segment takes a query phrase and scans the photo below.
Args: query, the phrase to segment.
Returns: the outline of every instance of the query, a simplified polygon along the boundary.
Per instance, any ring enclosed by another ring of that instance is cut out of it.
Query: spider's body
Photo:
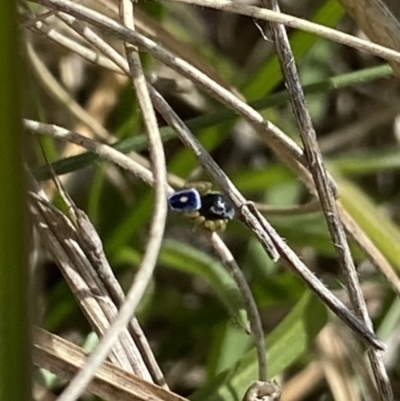
[[[227,222],[233,218],[235,213],[234,209],[227,201],[221,193],[217,192],[210,192],[210,185],[205,185],[201,182],[199,189],[189,188],[178,191],[171,195],[168,199],[168,205],[170,209],[176,212],[182,213],[194,220],[194,228],[201,226],[211,231],[221,231],[225,230]]]
[[[235,212],[233,208],[226,200],[222,194],[218,192],[211,192],[201,197],[201,207],[199,211],[201,215],[205,217],[208,220],[217,220],[224,219],[231,220],[234,216]]]
[[[191,189],[186,189],[178,191],[172,194],[168,199],[168,205],[170,209],[176,212],[183,213],[190,213],[199,210],[201,207],[201,197],[198,191],[193,188],[189,188]]]

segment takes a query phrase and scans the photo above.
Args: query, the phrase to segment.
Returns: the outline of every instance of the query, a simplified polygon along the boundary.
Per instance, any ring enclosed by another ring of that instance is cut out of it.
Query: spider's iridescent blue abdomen
[[[187,213],[193,212],[199,210],[201,207],[201,199],[200,195],[198,191],[192,188],[186,189],[178,191],[174,193],[168,197],[168,205],[170,209],[176,212]]]

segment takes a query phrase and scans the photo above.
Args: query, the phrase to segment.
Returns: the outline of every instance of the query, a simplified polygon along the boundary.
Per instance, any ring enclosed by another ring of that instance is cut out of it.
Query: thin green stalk
[[[19,44],[17,39],[16,14],[16,2],[5,1],[0,8],[0,36],[1,40],[0,53],[0,165],[1,194],[0,199],[0,358],[0,400],[9,401],[26,401],[31,399],[30,337],[29,333],[27,239],[26,232],[27,219],[22,161],[22,134],[20,117],[18,81],[21,62],[19,58]]]
[[[324,94],[331,90],[336,90],[360,83],[364,83],[379,79],[386,78],[393,75],[392,68],[388,65],[382,65],[382,66],[370,68],[337,76],[304,86],[304,90],[307,95],[312,94]],[[57,175],[66,174],[91,165],[98,161],[99,157],[91,153],[86,152],[79,155],[63,159],[52,164],[54,170]],[[222,123],[235,119],[238,116],[232,111],[227,109],[223,109],[215,114],[201,116],[190,120],[186,122],[187,126],[195,132]],[[113,146],[124,154],[133,151],[141,151],[147,148],[148,144],[146,135],[138,135],[117,143]],[[251,106],[258,110],[264,109],[285,104],[287,101],[287,91],[282,91],[262,99],[250,103]],[[48,166],[42,166],[34,171],[37,179],[44,180],[51,178],[51,172]],[[164,142],[176,137],[176,135],[170,127],[164,127],[161,131],[162,137]]]

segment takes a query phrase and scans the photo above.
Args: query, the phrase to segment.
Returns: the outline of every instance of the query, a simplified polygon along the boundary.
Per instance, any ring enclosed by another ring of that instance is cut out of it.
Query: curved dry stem
[[[274,215],[286,216],[295,215],[299,215],[311,213],[320,212],[321,210],[319,199],[313,198],[310,201],[304,204],[285,207],[281,207],[262,204],[257,203],[256,206],[259,212],[269,216]]]
[[[73,379],[67,388],[59,398],[61,401],[76,400],[83,392],[93,376],[97,367],[101,365],[119,334],[129,322],[147,287],[153,272],[162,241],[167,213],[167,209],[165,201],[166,195],[166,169],[163,148],[154,111],[147,90],[145,79],[137,59],[132,72],[143,113],[145,122],[149,136],[150,150],[153,162],[153,172],[156,190],[155,201],[155,210],[150,231],[149,239],[141,266],[121,308],[117,318],[106,333],[98,347],[90,356],[87,363],[80,373]],[[143,168],[136,169],[139,165],[135,164],[135,171],[143,175]],[[142,177],[150,178],[146,173]]]
[[[259,315],[255,301],[245,279],[240,270],[231,253],[222,240],[215,233],[211,238],[211,242],[224,264],[231,272],[247,305],[251,326],[255,341],[259,363],[259,380],[265,381],[267,376],[264,334],[262,328],[261,319]],[[72,17],[63,13],[59,13],[59,18],[61,19],[85,38],[96,48],[116,63],[125,73],[129,73],[128,64],[114,49],[101,39],[98,35],[88,28],[84,26]],[[137,64],[135,49],[127,48],[127,53],[130,52],[130,66]],[[126,12],[125,19],[130,19],[130,5],[123,2],[123,8]],[[164,108],[161,107],[160,113],[168,113],[168,107]],[[141,160],[140,165],[146,165]],[[150,91],[154,92],[154,89],[150,87]],[[157,105],[157,99],[153,98]]]
[[[67,1],[55,0],[38,0],[40,3],[57,7],[89,21],[100,27],[114,32],[114,34],[142,47],[168,65],[180,72],[200,85],[217,98],[233,109],[249,121],[256,127],[257,131],[269,136],[269,142],[271,146],[277,153],[287,155],[282,157],[288,164],[292,166],[297,164],[297,173],[300,167],[304,170],[305,163],[301,150],[278,130],[270,124],[263,121],[262,117],[258,113],[236,98],[222,89],[217,85],[187,63],[175,57],[150,40],[134,32],[126,30],[114,21],[110,20],[105,17],[83,7]],[[242,210],[248,210],[243,207],[243,197],[238,196],[237,192],[226,177],[220,174],[217,169],[213,170],[212,164],[208,162],[208,172],[214,176],[221,186],[230,196],[231,200],[236,201],[235,205]],[[191,144],[190,147],[203,163],[203,165],[207,165],[205,153],[196,145]],[[249,225],[253,230],[260,229],[260,224],[256,226],[247,221]],[[378,347],[382,347],[380,343],[370,337],[370,340]],[[304,180],[306,175],[307,171],[302,171],[300,175]],[[263,238],[259,237],[261,241],[265,244],[265,235]],[[261,227],[259,234],[266,231]],[[252,215],[246,213],[243,214],[249,218]],[[336,306],[330,305],[334,309]],[[200,156],[204,156],[203,160]],[[257,222],[257,218],[253,221]]]
[[[57,101],[61,103],[66,111],[76,118],[95,134],[97,138],[101,139],[104,141],[110,141],[111,137],[107,130],[94,118],[87,113],[66,90],[62,87],[49,70],[38,55],[30,42],[26,43],[27,54],[31,63],[33,70],[46,91]]]
[[[28,130],[40,134],[45,134],[64,141],[70,141],[87,149],[131,172],[153,187],[154,181],[151,172],[138,163],[127,156],[107,145],[100,144],[92,140],[75,133],[69,131],[63,128],[52,125],[40,123],[32,120],[24,120],[24,127]],[[214,232],[211,243],[224,264],[230,271],[235,270],[234,278],[238,285],[240,291],[246,302],[247,311],[249,315],[251,327],[254,331],[255,342],[259,359],[260,373],[259,375],[261,380],[266,374],[265,346],[260,317],[254,300],[250,291],[243,290],[244,286],[243,279],[237,271],[238,268],[233,256],[227,247],[219,237]],[[173,189],[169,186],[168,191],[172,193]]]
[[[237,284],[246,304],[246,309],[249,315],[249,319],[257,353],[258,363],[258,380],[264,382],[267,380],[267,366],[264,331],[263,331],[261,318],[255,301],[250,288],[243,274],[230,251],[220,237],[214,233],[210,235],[210,240],[224,265],[229,271]]]
[[[292,140],[274,125],[264,120],[261,114],[204,74],[185,61],[175,56],[148,38],[119,24],[115,21],[101,14],[75,3],[65,0],[35,0],[39,3],[49,7],[53,7],[61,11],[68,13],[99,27],[128,42],[139,47],[148,52],[154,57],[191,80],[197,84],[213,97],[217,99],[240,115],[250,123],[259,133],[268,135],[271,148],[273,148],[287,164],[293,165],[294,161],[298,164],[306,166],[301,148]]]
[[[122,168],[128,170],[143,181],[152,186],[154,185],[154,180],[153,175],[149,170],[127,156],[107,145],[99,143],[90,139],[61,127],[54,125],[41,123],[37,121],[25,119],[23,121],[24,128],[29,131],[39,134],[44,134],[63,141],[71,142],[84,148],[96,154],[103,159],[109,160],[118,165]]]
[[[153,100],[157,105],[157,108],[171,127],[175,130],[183,143],[192,150],[205,170],[219,185],[233,205],[238,209],[241,218],[256,236],[266,251],[273,260],[277,260],[276,255],[286,261],[288,264],[325,303],[355,331],[365,340],[378,349],[383,349],[384,346],[369,329],[362,325],[347,309],[342,303],[333,296],[330,292],[313,274],[300,260],[294,252],[287,246],[285,242],[276,232],[251,203],[246,201],[243,196],[219,167],[185,125],[174,112],[169,110],[169,106],[161,96],[152,88],[151,93]]]

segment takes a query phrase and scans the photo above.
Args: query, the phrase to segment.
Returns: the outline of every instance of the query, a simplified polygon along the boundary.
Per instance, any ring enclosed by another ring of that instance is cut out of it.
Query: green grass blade
[[[369,150],[365,149],[354,152],[354,154],[343,155],[336,159],[331,160],[330,163],[339,171],[343,174],[359,175],[372,174],[387,170],[396,170],[400,169],[400,148],[391,146],[389,147],[381,147],[377,150]]]
[[[248,329],[249,325],[246,312],[244,308],[244,302],[234,280],[221,264],[213,258],[202,252],[184,243],[172,240],[165,240],[162,247],[159,258],[159,262],[165,266],[199,278],[209,285],[233,318],[235,323],[244,329]],[[132,259],[133,252],[129,251],[122,251],[116,259],[117,263],[129,262],[134,265],[136,260]]]
[[[208,372],[207,377],[212,378],[234,365],[244,354],[248,350],[252,343],[252,338],[236,325],[235,325],[230,321],[226,321],[225,323],[214,329],[213,337],[217,337],[214,341],[209,354],[208,355]]]
[[[304,88],[306,94],[325,94],[331,90],[343,88],[360,83],[366,83],[378,79],[386,78],[394,74],[389,65],[383,65],[377,67],[369,68],[355,72],[344,74],[307,85]],[[96,163],[100,158],[92,153],[86,152],[79,155],[63,159],[52,164],[53,169],[57,175],[62,175],[87,167]],[[223,109],[214,114],[197,117],[186,122],[189,128],[195,133],[201,130],[224,122],[231,121],[238,117],[235,113],[227,109]],[[146,149],[148,145],[147,135],[139,135],[119,142],[112,146],[124,154],[134,151],[140,152]],[[275,106],[284,105],[287,101],[287,94],[285,90],[250,103],[255,109],[260,110]],[[44,165],[35,169],[35,177],[39,180],[51,179],[51,171],[48,166]],[[160,130],[164,142],[176,137],[176,135],[171,128],[165,127]]]
[[[360,189],[357,186],[335,172],[334,177],[340,189],[340,200],[345,208],[357,222],[382,253],[396,268],[400,270],[400,229],[391,221],[387,215],[380,211],[378,206]]]
[[[160,261],[167,266],[198,277],[207,283],[214,291],[225,306],[237,324],[238,324],[244,329],[248,329],[249,325],[246,312],[244,308],[244,302],[235,282],[231,276],[219,262],[202,252],[188,245],[172,240],[165,240],[160,255]]]
[[[306,293],[291,312],[282,322],[267,338],[267,350],[268,372],[269,378],[274,377],[292,364],[302,355],[308,350],[310,344],[322,328],[327,323],[327,311],[324,305],[312,295],[310,293]],[[190,397],[192,401],[236,401],[242,399],[243,395],[246,390],[257,378],[257,364],[254,349],[245,355],[236,365],[229,370],[219,375],[210,383]]]
[[[247,84],[243,91],[244,95],[249,99],[255,99],[271,92],[282,80],[281,69],[277,57],[273,56],[259,71],[254,74],[254,78]],[[334,27],[344,14],[344,10],[336,0],[327,0],[322,5],[315,13],[311,21],[330,27]],[[293,34],[290,40],[293,53],[296,60],[300,60],[312,47],[319,38],[315,35],[309,33],[298,31]]]
[[[233,318],[235,324],[245,330],[249,329],[249,322],[242,297],[234,281],[231,276],[220,263],[203,252],[181,242],[170,240],[165,240],[161,249],[159,260],[160,263],[168,268],[178,270],[184,273],[195,276],[199,278],[209,285],[228,311],[229,315]],[[115,259],[115,263],[123,263],[138,264],[140,259],[136,253],[132,250],[124,249]]]
[[[26,200],[22,162],[23,141],[21,128],[19,94],[20,94],[18,82],[22,77],[20,53],[20,44],[17,39],[17,30],[16,23],[17,19],[15,2],[7,1],[0,8],[0,35],[2,42],[0,49],[0,122],[1,126],[0,143],[0,173],[1,185],[0,208],[0,351],[0,400],[9,401],[26,401],[31,400],[31,380],[30,339],[28,288],[28,238]]]

